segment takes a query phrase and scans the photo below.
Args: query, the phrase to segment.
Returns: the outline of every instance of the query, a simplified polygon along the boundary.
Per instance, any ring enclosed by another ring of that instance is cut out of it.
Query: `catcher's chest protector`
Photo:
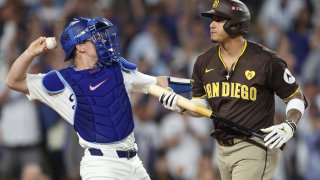
[[[76,130],[82,138],[89,142],[104,143],[109,143],[121,140],[128,136],[133,130],[134,124],[131,106],[125,87],[120,65],[119,64],[115,64],[106,68],[99,68],[87,70],[76,71],[71,67],[61,70],[60,73],[72,89],[73,89],[76,103],[74,121],[74,126]]]

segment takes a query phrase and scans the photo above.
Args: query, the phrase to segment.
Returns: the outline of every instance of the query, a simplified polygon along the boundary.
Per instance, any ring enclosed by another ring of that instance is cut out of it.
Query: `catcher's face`
[[[226,21],[226,19],[219,17],[212,17],[212,21],[210,25],[210,33],[211,41],[216,43],[220,43],[224,41],[229,37],[227,33],[225,31],[223,27]]]
[[[91,39],[89,39],[85,41],[85,42],[77,44],[76,48],[77,48],[75,59],[80,59],[75,61],[77,69],[86,69],[95,67],[96,64],[98,60],[98,57],[96,51],[95,46]]]
[[[88,57],[94,61],[97,61],[98,59],[98,58],[95,46],[91,39],[89,39],[89,40],[85,42],[86,48],[86,52]]]

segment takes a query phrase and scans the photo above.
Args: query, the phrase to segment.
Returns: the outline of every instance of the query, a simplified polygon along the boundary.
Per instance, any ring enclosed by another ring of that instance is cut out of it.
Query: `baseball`
[[[54,37],[48,37],[47,39],[46,37],[45,44],[46,42],[46,46],[48,49],[52,49],[56,48],[57,44],[57,43]]]

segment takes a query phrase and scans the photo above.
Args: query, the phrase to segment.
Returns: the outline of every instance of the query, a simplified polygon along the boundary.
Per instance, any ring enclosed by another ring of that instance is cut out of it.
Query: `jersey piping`
[[[232,70],[233,72],[235,68],[237,63],[241,57],[244,53],[247,47],[247,40],[245,40],[243,49],[242,50],[235,64],[233,65]],[[227,68],[227,67],[223,60],[222,56],[221,55],[221,44],[218,49],[218,55],[220,60],[225,68],[226,70]]]

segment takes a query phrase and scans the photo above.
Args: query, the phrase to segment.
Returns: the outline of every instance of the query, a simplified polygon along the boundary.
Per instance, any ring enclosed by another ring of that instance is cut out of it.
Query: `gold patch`
[[[213,9],[217,8],[219,4],[220,0],[215,0],[212,6]]]
[[[253,71],[246,70],[245,73],[246,78],[249,80],[250,80],[255,76],[255,72]]]

